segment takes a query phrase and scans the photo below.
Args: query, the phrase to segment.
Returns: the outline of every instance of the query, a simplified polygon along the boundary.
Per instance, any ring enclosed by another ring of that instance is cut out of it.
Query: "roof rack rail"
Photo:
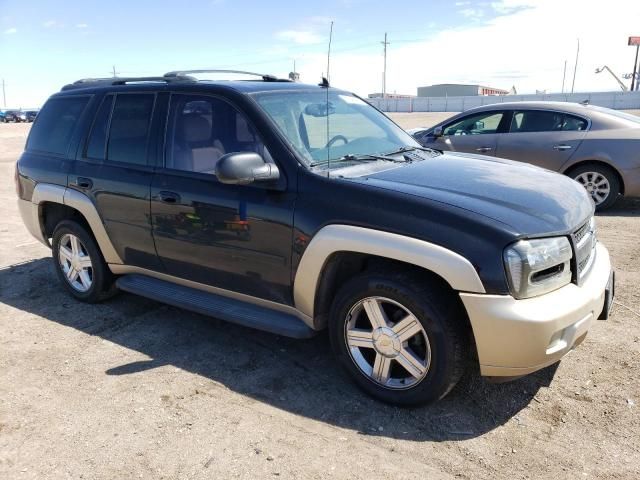
[[[196,69],[194,70],[173,71],[165,74],[164,77],[170,78],[195,74],[208,73],[216,73],[237,74],[261,77],[263,81],[276,82],[289,82],[292,80],[286,79],[282,79],[270,74],[264,74],[252,72],[238,70],[216,69]]]
[[[95,86],[104,86],[121,85],[133,83],[163,83],[182,82],[195,81],[196,79],[192,77],[181,75],[176,75],[171,77],[161,76],[133,77],[118,77],[96,78],[86,78],[78,80],[70,84],[63,86],[61,90],[63,91],[81,88],[85,88]]]

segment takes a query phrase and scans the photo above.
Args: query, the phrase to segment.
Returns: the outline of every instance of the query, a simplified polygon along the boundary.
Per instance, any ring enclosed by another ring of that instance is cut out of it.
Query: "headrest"
[[[183,116],[182,121],[183,137],[186,142],[191,143],[203,142],[209,140],[211,136],[211,122],[205,117],[198,114],[188,114]]]

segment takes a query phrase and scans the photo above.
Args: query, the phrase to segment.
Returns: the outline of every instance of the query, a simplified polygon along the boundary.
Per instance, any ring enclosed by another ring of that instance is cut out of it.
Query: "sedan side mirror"
[[[215,170],[217,178],[221,183],[245,185],[255,182],[264,182],[277,180],[280,176],[278,168],[275,164],[265,162],[261,155],[253,152],[233,152],[225,155],[218,160]]]
[[[437,127],[433,130],[432,134],[434,138],[438,138],[443,136],[443,128],[441,127]]]

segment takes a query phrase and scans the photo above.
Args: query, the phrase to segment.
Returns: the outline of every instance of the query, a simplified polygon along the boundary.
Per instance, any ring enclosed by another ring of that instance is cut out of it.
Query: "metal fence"
[[[593,92],[565,94],[510,95],[506,96],[472,96],[438,97],[392,98],[373,98],[367,100],[373,105],[385,112],[461,112],[482,105],[516,101],[543,101],[580,102],[587,101],[591,104],[620,110],[633,109],[640,109],[640,91],[632,92],[621,92]]]

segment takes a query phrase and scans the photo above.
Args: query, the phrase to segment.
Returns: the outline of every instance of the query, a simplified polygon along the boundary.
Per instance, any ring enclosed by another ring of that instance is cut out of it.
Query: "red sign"
[[[628,45],[631,46],[640,46],[640,36],[630,36],[628,40]]]

